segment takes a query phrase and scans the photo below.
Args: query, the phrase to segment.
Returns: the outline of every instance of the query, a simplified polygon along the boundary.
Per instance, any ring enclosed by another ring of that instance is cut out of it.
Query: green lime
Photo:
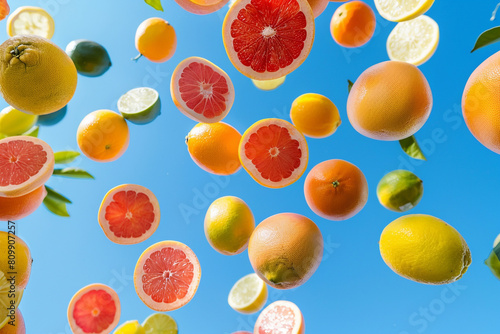
[[[161,107],[161,103],[158,92],[151,88],[145,87],[141,87],[130,90],[120,98],[118,102],[118,109],[124,118],[136,124],[146,124],[152,122],[160,113]]]
[[[500,279],[500,261],[497,255],[494,250],[492,250],[488,258],[485,262],[485,263],[490,269],[494,276]],[[494,242],[493,247],[494,248],[497,246],[500,241],[500,233],[496,238]]]
[[[95,77],[103,75],[112,65],[108,52],[103,46],[95,42],[87,40],[74,40],[67,45],[66,52],[70,57],[72,59],[79,74],[91,77]]]
[[[0,112],[0,133],[1,133],[7,136],[13,136],[20,135],[24,133],[33,127],[36,123],[38,119],[38,115],[33,115],[27,114],[16,109],[10,106],[9,105]]]
[[[173,318],[166,314],[160,313],[156,313],[151,315],[144,321],[142,325],[144,328],[146,334],[177,334],[178,332],[177,324]]]
[[[397,212],[404,212],[409,210],[416,206],[422,198],[423,192],[423,182],[414,174],[405,170],[395,170],[385,175],[380,181],[377,188],[377,196],[381,204],[388,209]]]

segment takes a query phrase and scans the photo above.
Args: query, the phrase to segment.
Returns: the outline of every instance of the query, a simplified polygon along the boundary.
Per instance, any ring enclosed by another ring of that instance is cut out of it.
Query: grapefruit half
[[[198,260],[194,252],[187,246],[181,242],[173,241],[163,241],[153,245],[146,249],[140,257],[135,268],[134,277],[134,283],[136,291],[138,295],[145,305],[158,312],[163,312],[175,310],[187,304],[194,296],[198,288],[201,276],[201,268]]]
[[[256,322],[254,329],[254,334],[305,334],[305,326],[303,316],[299,308],[294,303],[287,301],[276,301],[265,308],[260,314]]]

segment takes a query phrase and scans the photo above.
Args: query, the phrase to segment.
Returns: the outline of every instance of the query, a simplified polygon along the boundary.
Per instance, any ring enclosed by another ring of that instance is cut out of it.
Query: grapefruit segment
[[[134,277],[134,283],[136,291],[138,295],[145,305],[158,312],[163,312],[175,310],[187,304],[194,296],[198,288],[201,276],[201,270],[199,262],[195,254],[189,247],[182,243],[175,241],[164,241],[155,244],[146,249],[139,259],[135,268]]]
[[[264,309],[260,314],[256,322],[254,329],[254,334],[305,334],[305,326],[303,316],[299,308],[294,303],[287,301],[276,301]]]
[[[225,72],[214,64],[207,60],[199,57],[189,57],[178,64],[172,75],[171,82],[171,95],[174,103],[183,114],[196,121],[206,123],[212,123],[221,121],[227,114],[233,105],[234,99],[234,87],[230,78]]]
[[[306,141],[303,135],[291,124],[285,120],[277,119],[265,119],[255,123],[244,133],[240,142],[239,151],[240,161],[247,172],[260,184],[270,188],[281,188],[290,185],[299,179],[306,169],[308,160],[308,149]]]
[[[137,244],[149,238],[156,230],[160,221],[160,209],[158,200],[150,190],[140,185],[126,184],[115,187],[110,190],[105,196],[101,204],[98,216],[98,221],[106,236],[112,241],[118,244]]]
[[[50,146],[42,140],[34,137],[24,136],[15,136],[0,140],[0,196],[5,197],[17,197],[25,195],[45,184],[52,174],[54,166],[54,155]]]

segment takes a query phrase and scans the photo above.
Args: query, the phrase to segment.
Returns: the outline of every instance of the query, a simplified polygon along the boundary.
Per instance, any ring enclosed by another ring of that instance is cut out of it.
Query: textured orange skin
[[[366,178],[360,169],[347,161],[334,159],[322,162],[314,167],[309,173],[306,178],[304,186],[304,192],[306,201],[311,209],[318,215],[326,219],[338,221],[349,219],[359,212],[366,204],[368,197],[368,186]],[[334,183],[338,183],[335,188]]]
[[[9,221],[7,220],[15,221],[26,217],[32,214],[42,203],[47,193],[44,184],[33,191],[25,195],[18,197],[0,197],[0,221]]]
[[[462,99],[462,108],[465,121],[470,131],[479,142],[489,149],[496,153],[500,154],[500,52],[497,52],[486,60],[476,68],[469,78],[465,87]]]
[[[0,334],[26,334],[26,329],[24,319],[19,309],[16,309],[15,318],[15,326],[9,325],[8,323],[3,327],[0,330]]]
[[[32,259],[30,250],[27,244],[18,236],[14,236],[10,233],[8,238],[7,233],[2,231],[0,234],[0,238],[4,239],[0,243],[1,247],[7,250],[8,249],[9,241],[15,238],[16,266],[16,274],[14,274],[15,278],[16,286],[19,289],[24,289],[28,283],[30,277],[32,265],[33,260]],[[3,251],[5,252],[0,252],[0,270],[8,277],[12,275],[7,273],[13,271],[9,269],[8,258],[8,251]]]
[[[193,14],[204,15],[212,13],[220,9],[226,5],[230,1],[228,0],[210,1],[206,1],[205,5],[199,3],[203,1],[201,1],[181,0],[175,0],[177,4],[187,11],[193,13]]]
[[[9,15],[10,11],[10,7],[7,2],[7,0],[0,0],[0,20],[2,20],[6,18]],[[0,332],[1,334],[1,330]]]
[[[159,18],[149,18],[142,22],[136,31],[135,42],[136,49],[146,58],[153,62],[161,63],[167,61],[174,55],[177,44],[176,34],[174,29],[166,20]]]
[[[293,213],[282,213],[270,217],[261,222],[254,231],[249,242],[248,253],[251,264],[258,276],[271,286],[278,289],[289,289],[297,287],[303,284],[311,277],[318,267],[321,261],[323,253],[323,240],[321,232],[315,223],[307,217]],[[283,271],[279,273],[273,270],[278,263]]]
[[[360,134],[373,139],[392,141],[404,139],[414,134],[424,125],[430,114],[432,107],[432,95],[430,87],[422,72],[415,66],[404,62],[392,61],[387,61],[375,65],[364,71],[355,82],[348,97],[347,112],[350,123]]]
[[[340,6],[334,13],[330,24],[330,28],[333,39],[341,46],[352,48],[361,46],[367,43],[372,37],[374,33],[376,25],[376,20],[374,12],[368,5],[361,1],[352,1]]]

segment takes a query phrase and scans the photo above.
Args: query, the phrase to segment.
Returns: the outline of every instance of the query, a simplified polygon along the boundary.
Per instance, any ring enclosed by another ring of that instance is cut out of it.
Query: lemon
[[[466,271],[471,262],[471,256],[470,251],[465,241],[458,231],[443,221],[432,216],[420,214],[402,216],[392,222],[383,230],[379,243],[381,256],[386,264],[396,273],[401,276],[419,283],[432,284],[445,284],[454,282],[461,278]]]
[[[145,87],[141,87],[130,90],[120,98],[118,102],[118,109],[124,118],[134,123],[141,124],[151,123],[160,113],[161,108],[161,104],[158,92],[151,88]]]
[[[30,129],[37,123],[38,117],[37,115],[33,115],[27,114],[16,109],[10,106],[9,106],[0,111],[0,133],[9,136],[13,136],[20,135],[24,133]]]
[[[178,332],[177,324],[173,318],[166,314],[158,313],[150,315],[142,324],[145,330],[145,334],[177,334]]]
[[[73,61],[79,74],[90,77],[95,77],[103,75],[112,65],[110,57],[106,49],[98,43],[87,40],[74,40],[67,45],[65,50],[68,55]]]
[[[414,174],[405,170],[395,170],[385,175],[380,181],[377,187],[377,196],[381,204],[388,209],[397,212],[405,212],[415,207],[421,200],[423,193],[423,182]]]
[[[415,18],[425,13],[431,7],[435,0],[375,0],[375,5],[380,15],[384,18],[390,21],[396,22],[400,22],[410,20]]]
[[[2,311],[0,313],[0,328],[6,325],[9,320],[9,314],[8,307],[10,307],[12,299],[12,292],[11,285],[2,271],[0,271],[0,307]],[[23,295],[24,289],[14,288],[15,300],[14,304],[16,309],[18,307]]]
[[[259,80],[251,79],[254,85],[259,89],[266,91],[274,90],[280,86],[285,82],[286,76],[284,76],[276,79],[266,80]]]
[[[255,227],[255,220],[252,212],[246,203],[238,197],[230,196],[226,196],[215,200],[210,206],[206,214],[204,225],[206,238],[212,247],[217,251],[225,255],[233,255],[241,253],[247,248],[250,237]]]
[[[263,280],[253,273],[243,277],[235,283],[230,292],[228,298],[228,302],[231,308],[241,313],[248,314],[255,313],[262,309],[267,301],[268,293],[267,287]]]
[[[114,334],[146,334],[145,330],[137,320],[132,320],[134,321],[128,321],[124,323],[116,329],[113,333]]]
[[[306,136],[314,138],[323,138],[332,135],[337,129],[341,123],[341,121],[338,109],[332,101],[323,95],[312,93],[308,93],[302,95],[295,99],[291,106],[290,117],[296,128]]]
[[[54,33],[55,26],[54,21],[50,14],[43,9],[38,7],[28,6],[23,6],[18,8],[8,17],[7,24],[7,34],[11,37],[18,35],[35,35],[50,39],[51,39]]]
[[[387,52],[391,60],[402,61],[418,66],[424,63],[432,57],[436,50],[439,42],[439,26],[434,20],[427,16],[423,15],[409,21],[398,23],[389,36],[387,42]]]
[[[490,269],[494,276],[500,279],[500,261],[495,251],[493,250],[492,250],[489,257],[488,258],[485,262],[485,263]],[[500,241],[500,233],[496,238],[493,244],[493,248],[496,248]]]

